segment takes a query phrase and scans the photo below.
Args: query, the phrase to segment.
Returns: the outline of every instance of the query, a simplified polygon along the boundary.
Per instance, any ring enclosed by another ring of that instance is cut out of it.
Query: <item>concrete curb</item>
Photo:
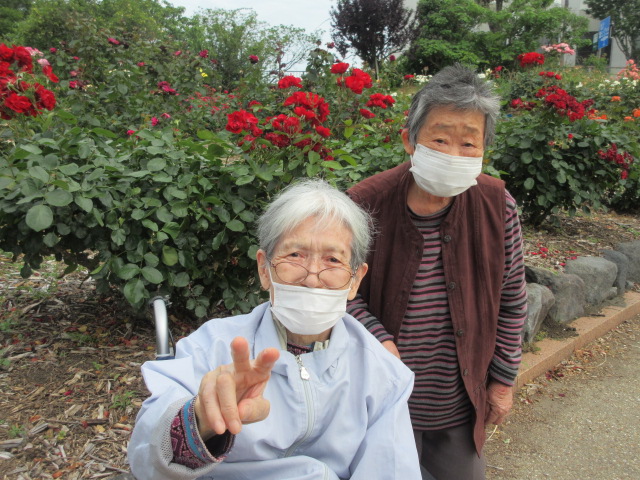
[[[545,339],[534,344],[540,349],[534,353],[530,352],[524,354],[522,360],[519,374],[516,380],[516,387],[519,388],[531,382],[537,377],[543,374],[571,356],[574,351],[595,340],[616,327],[623,322],[640,314],[640,292],[626,292],[623,297],[624,307],[612,306],[603,308],[598,316],[581,317],[571,322],[570,326],[576,328],[578,336],[563,340]]]

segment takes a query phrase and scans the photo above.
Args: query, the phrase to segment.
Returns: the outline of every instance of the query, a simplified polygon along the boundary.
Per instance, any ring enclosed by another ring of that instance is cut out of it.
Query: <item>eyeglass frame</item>
[[[339,290],[343,289],[352,282],[355,277],[357,273],[350,269],[348,270],[343,267],[328,267],[317,272],[313,272],[303,265],[298,263],[284,260],[274,265],[273,260],[267,259],[269,263],[270,267],[272,267],[277,275],[276,267],[281,264],[290,264],[301,267],[306,270],[307,274],[303,279],[296,283],[282,281],[288,285],[300,286],[308,277],[310,273],[317,276],[318,280],[323,287],[330,290]],[[349,279],[343,286],[339,287],[330,287],[324,284],[324,282],[320,279],[319,275],[323,272],[327,270],[333,270],[338,269],[351,273]]]

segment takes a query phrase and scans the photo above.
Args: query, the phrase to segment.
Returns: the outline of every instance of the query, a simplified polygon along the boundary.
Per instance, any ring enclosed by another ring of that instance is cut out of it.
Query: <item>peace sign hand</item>
[[[250,360],[249,353],[249,346],[247,340],[241,337],[236,337],[231,343],[231,351],[233,363],[221,366],[207,373],[202,379],[195,405],[195,413],[200,434],[204,441],[217,434],[222,434],[227,430],[233,434],[239,433],[243,425],[263,420],[268,416],[270,408],[269,401],[262,396],[270,376],[272,368],[279,357],[279,351],[274,348],[268,348],[262,351],[255,360]]]

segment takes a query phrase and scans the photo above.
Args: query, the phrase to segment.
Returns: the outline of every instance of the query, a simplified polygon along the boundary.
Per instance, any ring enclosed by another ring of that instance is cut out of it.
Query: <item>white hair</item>
[[[344,193],[333,187],[323,180],[317,179],[307,179],[292,184],[278,194],[258,220],[258,235],[260,248],[265,251],[268,258],[272,258],[278,243],[282,238],[303,222],[309,218],[316,218],[319,227],[332,221],[337,221],[352,232],[351,253],[351,267],[355,270],[365,262],[372,236],[372,220],[369,214],[362,209]]]

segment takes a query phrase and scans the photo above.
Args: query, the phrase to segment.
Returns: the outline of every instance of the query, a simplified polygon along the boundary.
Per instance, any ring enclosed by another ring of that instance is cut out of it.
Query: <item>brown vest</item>
[[[474,438],[477,451],[481,451],[485,439],[484,424],[487,378],[496,343],[497,324],[505,261],[504,237],[506,204],[504,182],[484,174],[477,178],[478,184],[456,197],[440,228],[445,279],[451,316],[455,334],[459,367],[466,390],[475,410]],[[370,270],[361,283],[359,292],[368,304],[371,313],[376,316],[396,341],[403,321],[411,290],[423,254],[423,238],[407,212],[407,196],[409,185],[413,181],[409,161],[396,167],[373,176],[352,187],[347,193],[360,205],[371,213],[375,221],[376,235],[367,262]]]

